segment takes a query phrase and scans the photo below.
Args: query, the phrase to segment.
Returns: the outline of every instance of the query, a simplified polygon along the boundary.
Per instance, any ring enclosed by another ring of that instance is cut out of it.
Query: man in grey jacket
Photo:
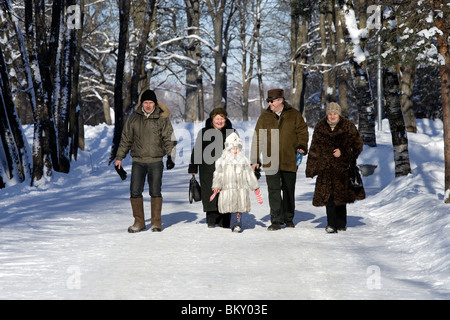
[[[167,107],[157,101],[154,91],[150,90],[146,90],[141,94],[140,103],[137,108],[129,117],[124,127],[116,157],[115,165],[120,169],[122,165],[122,161],[129,151],[132,158],[132,168],[130,188],[130,200],[134,218],[134,224],[128,228],[128,232],[132,233],[139,232],[145,229],[145,224],[143,198],[142,194],[144,189],[145,181],[145,177],[148,176],[149,191],[151,198],[151,231],[161,231],[162,194],[161,193],[163,166],[162,158],[167,155],[166,169],[171,170],[174,166],[175,147],[177,142],[175,138],[170,120],[169,121],[170,112]]]

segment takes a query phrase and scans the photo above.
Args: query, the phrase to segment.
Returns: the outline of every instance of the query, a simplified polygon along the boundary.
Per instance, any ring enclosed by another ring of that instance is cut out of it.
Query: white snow
[[[52,180],[36,188],[23,183],[0,190],[0,299],[273,299],[450,299],[450,206],[444,203],[444,176],[443,127],[441,121],[418,120],[418,134],[408,134],[412,175],[394,179],[393,155],[388,121],[384,120],[383,131],[377,131],[377,148],[365,147],[358,164],[374,164],[378,166],[372,176],[364,177],[367,199],[348,206],[348,230],[337,234],[327,234],[324,230],[326,223],[325,208],[311,205],[315,180],[305,178],[305,158],[297,175],[295,228],[271,232],[266,230],[270,222],[265,177],[259,179],[264,202],[260,206],[252,196],[252,212],[243,216],[244,232],[237,234],[223,228],[207,229],[201,203],[189,204],[187,163],[191,145],[201,124],[174,123],[175,134],[190,132],[191,137],[177,137],[180,141],[175,169],[163,173],[163,230],[160,234],[147,231],[136,234],[127,234],[127,227],[133,223],[129,201],[129,177],[122,182],[112,166],[107,166],[114,126],[101,125],[86,128],[86,150],[79,153],[79,161],[73,161],[70,175],[55,173]],[[254,129],[255,121],[244,122],[232,121],[245,137]],[[144,192],[147,220],[150,216],[148,189]],[[130,175],[131,162],[128,156],[124,161],[125,168]],[[26,127],[26,133],[31,145],[33,127]],[[248,153],[249,141],[246,137],[246,147]]]

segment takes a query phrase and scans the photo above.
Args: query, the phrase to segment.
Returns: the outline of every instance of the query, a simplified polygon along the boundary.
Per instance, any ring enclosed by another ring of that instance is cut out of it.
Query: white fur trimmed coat
[[[217,188],[221,190],[218,196],[218,208],[220,213],[250,212],[250,204],[249,189],[254,190],[259,189],[259,184],[251,166],[250,162],[245,156],[242,151],[242,142],[236,133],[232,133],[226,138],[224,150],[221,157],[216,162],[216,166],[213,178],[212,188]],[[235,156],[232,152],[233,147],[238,147],[238,152]]]

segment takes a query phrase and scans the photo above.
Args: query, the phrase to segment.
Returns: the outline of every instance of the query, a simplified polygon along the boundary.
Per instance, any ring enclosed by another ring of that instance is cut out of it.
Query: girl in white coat
[[[255,192],[259,203],[263,203],[259,190],[259,184],[249,161],[242,152],[242,141],[236,133],[232,133],[225,139],[225,149],[221,156],[216,162],[215,171],[213,177],[212,189],[215,193],[211,196],[211,200],[220,192],[218,200],[218,208],[220,213],[231,213],[231,221],[230,225],[233,232],[241,232],[241,213],[250,211],[250,207],[249,188]]]

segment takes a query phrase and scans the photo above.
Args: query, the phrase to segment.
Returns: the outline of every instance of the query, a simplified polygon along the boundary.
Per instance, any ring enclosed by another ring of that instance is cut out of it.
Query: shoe
[[[242,231],[241,227],[238,225],[237,225],[232,228],[232,232],[239,233]]]
[[[215,228],[215,224],[211,223],[209,225],[208,223],[208,228]]]
[[[150,231],[155,232],[161,232],[161,228],[155,227],[154,227],[150,229],[152,230]]]
[[[292,221],[290,222],[286,222],[285,227],[286,228],[295,228],[295,226],[293,222]]]
[[[327,226],[325,229],[326,232],[329,233],[337,233],[337,229],[331,226]]]
[[[338,227],[338,229],[336,230],[341,231],[346,231],[346,227]]]
[[[269,231],[271,231],[280,230],[281,228],[280,224],[272,224],[266,229]]]

